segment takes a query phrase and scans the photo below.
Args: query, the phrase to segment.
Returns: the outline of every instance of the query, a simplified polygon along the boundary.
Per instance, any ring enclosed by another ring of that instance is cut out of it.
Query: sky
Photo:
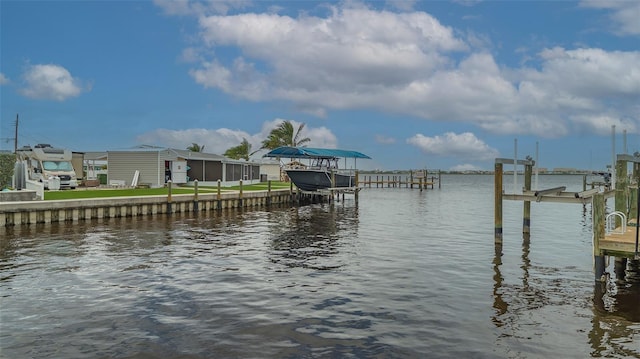
[[[205,146],[205,152],[221,154],[246,138],[257,151],[272,128],[286,120],[304,126],[302,135],[312,140],[307,146],[356,150],[373,158],[357,162],[361,169],[398,170],[424,168],[447,170],[492,170],[496,157],[533,157],[543,169],[562,167],[599,170],[611,163],[614,153],[640,152],[640,1],[409,1],[212,1],[143,0],[137,1],[0,1],[0,150],[14,150],[15,125],[18,118],[18,146],[46,143],[80,152],[103,151],[149,145],[184,149],[193,143]],[[266,152],[260,150],[251,158],[258,159]]]

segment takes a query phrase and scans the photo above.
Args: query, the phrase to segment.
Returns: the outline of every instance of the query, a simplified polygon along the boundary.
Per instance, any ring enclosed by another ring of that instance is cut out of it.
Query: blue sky
[[[205,145],[205,151],[220,154],[247,138],[255,150],[280,120],[304,123],[310,147],[333,147],[361,151],[374,159],[357,164],[368,169],[492,169],[495,157],[513,157],[516,138],[519,157],[534,156],[539,143],[539,166],[603,169],[612,158],[612,125],[616,126],[616,152],[640,152],[640,1],[378,1],[374,2],[266,1],[1,1],[0,6],[0,149],[12,151],[15,119],[19,113],[18,146],[45,143],[78,151],[103,151],[145,144],[181,148],[194,143]]]

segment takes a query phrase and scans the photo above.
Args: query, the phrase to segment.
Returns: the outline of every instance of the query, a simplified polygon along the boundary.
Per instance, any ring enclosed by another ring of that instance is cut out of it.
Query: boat
[[[345,163],[348,158],[353,158],[355,162],[358,158],[363,159],[370,159],[370,157],[357,151],[333,149],[283,146],[272,150],[262,157],[300,159],[308,159],[311,165],[305,166],[298,165],[284,168],[284,170],[291,181],[302,191],[317,191],[326,189],[355,187],[355,163],[352,170],[339,168],[338,163],[340,159],[345,159]]]

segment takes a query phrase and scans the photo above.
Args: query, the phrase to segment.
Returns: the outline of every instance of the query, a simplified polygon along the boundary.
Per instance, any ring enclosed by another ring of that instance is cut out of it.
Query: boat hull
[[[307,191],[315,191],[323,189],[339,187],[351,187],[355,186],[355,178],[353,175],[349,175],[337,173],[334,174],[336,183],[332,187],[331,178],[331,173],[326,171],[319,170],[299,169],[290,169],[285,171],[290,179],[300,190]]]

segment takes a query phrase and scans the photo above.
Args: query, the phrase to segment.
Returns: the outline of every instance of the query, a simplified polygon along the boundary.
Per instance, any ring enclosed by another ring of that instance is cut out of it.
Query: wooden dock
[[[494,184],[495,201],[494,214],[495,221],[494,240],[496,245],[502,246],[502,230],[503,200],[518,200],[524,202],[523,219],[523,235],[529,238],[531,221],[531,203],[542,202],[590,204],[592,209],[594,272],[596,280],[604,280],[606,264],[605,257],[610,256],[616,257],[616,263],[623,263],[628,259],[639,260],[640,256],[638,250],[639,234],[636,222],[640,201],[638,184],[640,180],[640,157],[625,155],[617,155],[615,184],[604,183],[597,187],[592,183],[592,189],[586,190],[586,179],[583,185],[583,191],[577,192],[566,191],[566,187],[558,187],[540,190],[532,191],[531,186],[532,169],[534,165],[534,161],[530,159],[523,160],[499,158],[495,159]],[[524,165],[524,185],[521,193],[505,193],[503,186],[503,164]],[[615,212],[606,214],[606,202],[607,198],[615,198]],[[627,171],[628,163],[633,163],[633,173],[632,178],[636,179],[635,185],[631,186]]]
[[[627,257],[632,258],[631,254],[635,253],[636,249],[636,236],[638,227],[636,226],[627,225],[625,230],[623,231],[622,227],[618,227],[609,233],[605,234],[604,238],[600,239],[599,244],[599,249],[606,255],[618,257]]]
[[[421,170],[415,171],[411,170],[408,175],[375,175],[375,180],[373,175],[363,175],[361,180],[358,175],[357,185],[369,188],[396,188],[417,188],[421,190],[429,188],[434,189],[436,183],[440,189],[441,185],[441,174],[439,170],[436,176],[432,174],[429,178],[427,170]]]

